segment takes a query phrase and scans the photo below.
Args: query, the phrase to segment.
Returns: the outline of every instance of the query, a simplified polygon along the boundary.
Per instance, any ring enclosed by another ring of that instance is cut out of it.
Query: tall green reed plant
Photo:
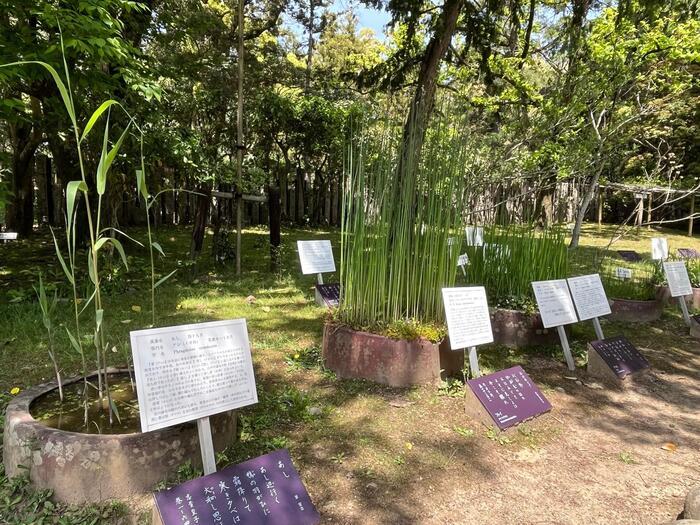
[[[443,316],[441,288],[454,284],[457,266],[458,251],[448,249],[448,240],[460,223],[464,199],[463,182],[465,161],[464,137],[457,123],[442,119],[428,131],[420,160],[405,151],[414,143],[413,137],[401,137],[400,127],[391,122],[380,123],[378,134],[360,133],[350,141],[346,158],[341,231],[341,279],[343,295],[337,318],[350,326],[374,329],[399,321],[410,320],[429,323],[441,320]]]
[[[469,264],[466,268],[466,283],[485,286],[491,306],[528,310],[535,305],[531,282],[536,281],[563,278],[568,274],[568,254],[566,244],[566,230],[558,226],[540,230],[533,225],[510,225],[506,227],[488,227],[484,230],[484,246],[467,246],[466,251],[469,257]]]
[[[69,182],[66,187],[65,244],[66,258],[52,229],[56,254],[72,290],[74,326],[66,329],[71,345],[82,358],[84,422],[88,426],[88,388],[93,386],[98,392],[100,403],[105,400],[111,425],[115,416],[119,420],[119,412],[110,394],[107,370],[107,351],[110,346],[105,333],[105,311],[100,276],[100,256],[110,246],[117,251],[128,271],[128,262],[122,243],[113,234],[118,233],[140,245],[137,241],[115,228],[102,226],[102,205],[107,186],[108,175],[128,134],[135,128],[139,136],[141,147],[140,169],[136,173],[138,190],[147,203],[148,239],[151,264],[151,287],[152,319],[155,324],[155,288],[169,277],[172,273],[156,283],[153,253],[154,247],[162,253],[160,246],[153,242],[148,213],[153,200],[148,194],[143,149],[143,132],[122,104],[112,98],[104,102],[94,111],[82,129],[79,124],[74,102],[69,70],[64,53],[63,62],[65,82],[52,66],[42,61],[21,61],[0,65],[6,67],[37,65],[45,69],[51,76],[59,92],[70,121],[76,147],[80,179]],[[88,294],[86,298],[80,297],[77,279],[77,214],[80,201],[84,206],[89,242],[87,253]],[[84,147],[91,132],[102,118],[105,122],[99,159],[94,176],[94,190],[90,191],[88,174],[85,164]],[[91,330],[97,374],[97,386],[88,381],[88,360],[81,336],[83,330],[81,317],[91,304],[94,311],[94,323]],[[110,121],[112,109],[120,109],[127,116],[127,124],[114,143],[110,143]],[[63,51],[63,39],[61,34],[60,43]]]

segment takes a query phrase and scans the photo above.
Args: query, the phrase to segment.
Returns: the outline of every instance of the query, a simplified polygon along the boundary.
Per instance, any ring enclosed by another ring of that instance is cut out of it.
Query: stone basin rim
[[[53,391],[58,389],[58,383],[54,380],[33,386],[22,391],[14,397],[8,404],[6,408],[6,413],[14,412],[14,417],[20,417],[22,424],[32,425],[50,432],[58,432],[64,434],[78,436],[88,436],[92,439],[107,440],[120,439],[126,440],[131,437],[140,436],[159,431],[143,432],[117,433],[105,433],[97,434],[65,430],[47,425],[33,417],[31,413],[31,405],[41,397]],[[105,370],[108,375],[120,375],[129,373],[128,369],[110,367]],[[84,380],[81,374],[62,381],[63,386],[73,384]],[[87,375],[88,379],[97,376],[97,372],[93,371]]]

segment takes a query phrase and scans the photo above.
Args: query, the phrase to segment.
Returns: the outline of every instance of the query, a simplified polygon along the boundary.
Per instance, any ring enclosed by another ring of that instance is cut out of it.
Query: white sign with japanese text
[[[226,411],[257,403],[258,399],[246,323],[245,319],[238,319],[134,331],[130,335],[142,431],[147,432],[206,417]]]
[[[578,321],[567,283],[566,279],[557,279],[559,280],[535,281],[532,285],[544,327],[547,328],[574,323]]]
[[[301,241],[296,241],[303,274],[313,274],[331,272],[335,272],[336,269],[330,240],[325,240]]]
[[[573,300],[580,320],[582,321],[604,316],[611,314],[611,308],[601,281],[599,274],[591,274],[567,279]]]
[[[664,260],[668,258],[669,254],[669,249],[667,239],[658,237],[660,238],[651,238],[651,244],[652,260]]]
[[[633,273],[631,269],[624,268],[620,267],[616,267],[615,274],[617,278],[623,280],[627,280],[632,279]]]
[[[461,267],[467,266],[469,263],[469,259],[467,253],[459,255],[457,262],[457,265]]]
[[[693,294],[692,286],[690,281],[685,262],[681,261],[676,261],[672,262],[664,262],[663,265],[672,297],[679,297]]]
[[[442,292],[450,341],[451,349],[456,350],[493,342],[493,337],[485,289],[484,287],[458,287],[454,288],[443,288]]]
[[[468,246],[482,246],[484,243],[484,238],[483,227],[473,226],[466,226],[465,231],[467,243]]]
[[[14,232],[0,232],[0,240],[6,241],[9,240],[17,240],[18,238],[18,233]]]

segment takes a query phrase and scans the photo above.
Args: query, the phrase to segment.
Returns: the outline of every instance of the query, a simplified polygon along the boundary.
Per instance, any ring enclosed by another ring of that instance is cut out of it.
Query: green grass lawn
[[[230,265],[215,265],[211,260],[209,235],[200,262],[195,266],[188,262],[190,228],[156,230],[155,237],[167,256],[156,261],[159,277],[177,269],[175,276],[156,290],[156,326],[163,326],[246,317],[258,380],[260,404],[241,411],[239,439],[219,459],[221,465],[234,462],[280,447],[289,447],[297,461],[313,466],[315,445],[342,437],[336,450],[322,460],[332,467],[346,462],[355,448],[371,459],[373,471],[355,474],[370,481],[380,474],[399,483],[406,475],[404,462],[412,455],[412,444],[390,444],[396,438],[391,431],[373,427],[362,432],[354,426],[353,418],[371,413],[392,390],[358,381],[338,381],[320,366],[321,332],[326,311],[315,305],[313,295],[314,276],[301,276],[296,253],[296,239],[332,239],[337,263],[339,259],[338,231],[284,230],[279,271],[271,273],[266,230],[245,229],[243,240],[243,276],[236,276]],[[0,408],[3,412],[13,388],[23,389],[53,377],[46,349],[46,334],[32,286],[38,281],[38,273],[64,297],[68,295],[49,233],[43,231],[31,240],[0,245]],[[129,272],[118,266],[104,273],[106,333],[115,350],[109,357],[112,365],[124,365],[130,357],[129,331],[151,326],[147,253],[141,247],[126,247],[131,256]],[[120,505],[68,509],[51,504],[47,493],[34,493],[20,480],[11,481],[0,476],[0,516],[11,516],[11,523],[119,523],[125,509]],[[589,273],[616,230],[613,226],[585,226],[579,250],[571,254],[571,275]],[[672,252],[679,247],[700,248],[700,237],[690,239],[677,231],[633,230],[612,245],[610,249],[633,249],[649,257],[651,236],[666,235]],[[481,354],[483,371],[495,370],[533,359],[557,359],[558,348],[546,348],[523,351],[502,349]],[[679,310],[668,307],[663,319],[653,326],[626,327],[614,325],[616,331],[633,333],[638,341],[650,341],[665,337],[663,326],[682,327]],[[80,373],[80,356],[71,350],[65,330],[60,325],[55,336],[64,378]],[[428,408],[462,390],[459,385],[444,385],[440,393],[417,389],[405,394],[426,401]],[[594,334],[589,322],[573,327],[572,347],[580,365],[585,363],[585,341]],[[64,300],[57,307],[57,324],[72,327],[72,305]],[[436,466],[447,461],[438,449],[426,454]],[[473,431],[460,426],[455,432],[463,437]],[[91,334],[84,335],[87,348],[91,346]],[[84,326],[89,327],[92,321],[86,312]],[[326,282],[337,280],[337,276],[325,275]],[[144,231],[128,232],[142,239]],[[184,478],[196,474],[184,469]],[[519,438],[525,442],[532,437],[524,434]],[[320,406],[320,414],[307,409]]]

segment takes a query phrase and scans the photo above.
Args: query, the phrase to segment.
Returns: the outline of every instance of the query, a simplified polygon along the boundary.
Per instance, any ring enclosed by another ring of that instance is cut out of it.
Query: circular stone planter
[[[608,317],[609,320],[627,322],[649,322],[659,320],[663,312],[665,302],[660,296],[656,299],[652,300],[635,300],[611,298],[609,301],[611,309],[611,313]]]
[[[519,348],[540,345],[549,345],[558,343],[558,337],[556,329],[544,329],[539,313],[529,314],[523,311],[491,308],[491,320],[494,342],[511,347]]]
[[[65,431],[45,426],[30,415],[30,405],[41,396],[57,388],[57,383],[51,382],[27,389],[15,397],[7,407],[4,431],[3,460],[8,478],[28,472],[32,484],[38,489],[51,489],[56,500],[67,503],[77,504],[115,499],[124,500],[150,492],[159,482],[175,476],[179,466],[190,460],[195,466],[202,466],[196,423],[189,423],[147,433],[115,434],[87,434]],[[211,417],[211,424],[215,449],[220,452],[236,438],[236,415],[234,410]],[[83,380],[79,377],[64,382],[68,384]],[[110,370],[110,374],[124,371]]]
[[[441,369],[445,375],[461,373],[463,362],[463,351],[450,351],[447,339],[438,344],[422,339],[414,340],[398,340],[375,334],[354,330],[342,325],[326,323],[324,327],[323,342],[323,359],[325,366],[334,372],[341,378],[364,379],[395,387],[405,387],[415,385],[436,383],[441,379]]]
[[[686,303],[689,308],[700,309],[700,288],[694,287],[692,288],[693,294],[685,297]],[[666,302],[671,301],[676,301],[671,296],[669,287],[663,285],[661,293]]]

